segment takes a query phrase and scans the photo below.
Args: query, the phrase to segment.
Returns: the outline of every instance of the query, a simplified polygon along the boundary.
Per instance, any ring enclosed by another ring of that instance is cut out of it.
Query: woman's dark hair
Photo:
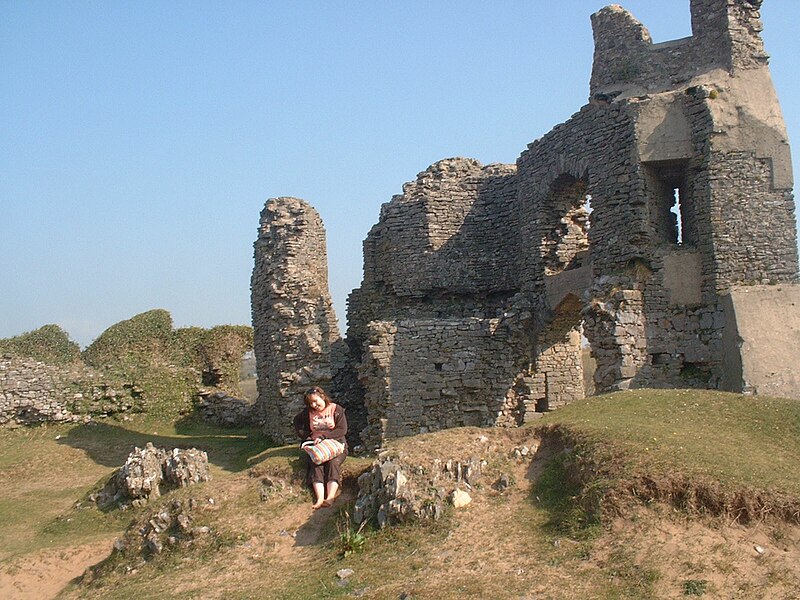
[[[315,394],[320,396],[323,400],[326,407],[331,403],[331,399],[323,389],[319,387],[315,386],[310,388],[304,392],[304,401],[306,405],[310,407],[309,399],[311,395]]]

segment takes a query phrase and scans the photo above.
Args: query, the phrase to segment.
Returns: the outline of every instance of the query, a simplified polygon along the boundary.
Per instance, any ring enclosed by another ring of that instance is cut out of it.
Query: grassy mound
[[[638,390],[594,397],[572,404],[545,417],[541,434],[571,451],[558,458],[562,477],[581,490],[578,496],[588,514],[597,517],[600,513],[621,514],[631,501],[663,500],[684,509],[728,516],[733,521],[746,522],[772,517],[800,524],[800,401],[744,396],[722,392],[695,390]]]
[[[165,363],[171,362],[173,330],[172,318],[168,311],[161,309],[155,309],[135,316],[130,319],[119,322],[106,329],[83,353],[83,359],[88,365],[100,368],[121,363],[137,363],[152,364],[158,361]]]
[[[155,418],[167,420],[188,411],[200,386],[216,387],[234,395],[239,395],[239,372],[243,355],[253,347],[253,332],[250,326],[223,325],[208,329],[193,327],[174,329],[171,314],[164,309],[155,309],[135,316],[111,326],[98,337],[82,354],[86,364],[103,370],[111,380],[141,390],[145,401],[145,410]]]
[[[311,511],[309,494],[301,486],[297,447],[268,448],[255,430],[238,433],[192,424],[158,426],[140,417],[121,425],[88,425],[5,433],[0,438],[0,478],[13,493],[0,509],[0,537],[15,540],[14,564],[26,564],[29,549],[51,543],[67,545],[69,531],[85,540],[98,533],[120,532],[128,520],[130,533],[174,499],[194,499],[193,525],[208,527],[208,535],[189,545],[178,544],[158,555],[133,558],[118,553],[83,583],[64,591],[65,598],[171,597],[176,598],[307,598],[340,597],[397,598],[403,595],[424,598],[673,598],[691,596],[738,598],[791,598],[800,587],[800,525],[775,507],[800,499],[800,403],[711,392],[641,390],[591,398],[546,415],[536,426],[512,430],[467,428],[453,429],[393,441],[386,449],[421,467],[407,473],[424,475],[429,464],[477,455],[483,462],[484,478],[470,490],[473,502],[461,509],[450,508],[440,521],[357,531],[349,520],[357,474],[371,467],[371,459],[347,458],[348,483],[341,501],[331,509]],[[141,446],[149,439],[162,446],[195,446],[208,450],[214,480],[162,498],[142,512],[104,515],[84,503],[72,505],[120,464],[132,443]],[[65,491],[50,499],[43,490],[52,488],[52,474],[39,460],[20,453],[33,446],[44,456],[60,457],[58,482]],[[761,498],[760,511],[741,512],[731,497]],[[19,519],[33,496],[40,497],[35,514]],[[351,568],[354,574],[341,578],[336,572]],[[700,514],[723,515],[731,519],[696,517]],[[495,485],[504,475],[506,487]],[[25,526],[38,531],[26,536]],[[342,552],[346,541],[353,552]]]
[[[69,339],[69,335],[60,327],[54,324],[48,324],[34,331],[29,332],[10,338],[0,339],[0,354],[9,354],[20,357],[30,358],[53,365],[67,365],[80,361],[80,349],[78,344]]]

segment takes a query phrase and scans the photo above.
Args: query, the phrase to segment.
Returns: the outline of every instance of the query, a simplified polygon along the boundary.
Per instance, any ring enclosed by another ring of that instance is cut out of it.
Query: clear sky
[[[589,15],[609,3],[601,0],[449,1],[107,1],[0,0],[0,338],[16,335],[54,322],[84,346],[114,323],[155,307],[170,310],[177,326],[250,323],[249,282],[260,211],[268,197],[301,196],[317,208],[326,224],[332,295],[342,329],[346,294],[361,283],[361,245],[384,203],[431,163],[449,156],[475,157],[484,163],[513,163],[528,144],[571,116],[587,101],[593,48]],[[795,142],[794,171],[800,174],[800,0],[765,0],[762,10],[765,41],[791,141]],[[689,0],[628,0],[621,3],[648,27],[655,42],[690,36]]]

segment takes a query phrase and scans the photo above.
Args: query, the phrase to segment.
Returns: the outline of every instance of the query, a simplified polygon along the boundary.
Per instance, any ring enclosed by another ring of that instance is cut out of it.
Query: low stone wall
[[[28,425],[47,422],[77,422],[90,420],[91,415],[103,415],[142,410],[141,390],[133,386],[115,386],[106,381],[99,372],[82,365],[54,366],[31,359],[6,356],[0,357],[0,426]]]
[[[63,393],[58,390],[59,386],[57,380],[60,369],[37,361],[7,358],[2,358],[0,362],[0,424],[14,423],[19,424],[48,421],[75,421],[79,418],[68,410]]]
[[[368,428],[361,437],[368,446],[379,446],[386,439],[460,426],[515,425],[522,421],[522,416],[518,414],[523,401],[516,388],[524,371],[516,338],[500,318],[490,319],[470,318],[450,319],[407,319],[394,322],[376,321],[369,324],[370,336],[365,343],[359,375],[366,390]]]
[[[257,421],[254,409],[254,405],[250,402],[229,395],[224,392],[218,391],[211,393],[200,392],[200,399],[197,406],[197,413],[206,421],[222,427],[246,427],[255,425]]]

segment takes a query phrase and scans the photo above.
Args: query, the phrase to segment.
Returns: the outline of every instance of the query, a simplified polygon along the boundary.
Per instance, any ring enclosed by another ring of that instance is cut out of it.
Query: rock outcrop
[[[113,474],[102,491],[93,497],[99,506],[104,507],[116,504],[125,505],[144,506],[152,499],[160,496],[163,492],[210,480],[207,453],[196,448],[167,450],[156,447],[149,441],[143,449],[135,448],[121,468]]]

